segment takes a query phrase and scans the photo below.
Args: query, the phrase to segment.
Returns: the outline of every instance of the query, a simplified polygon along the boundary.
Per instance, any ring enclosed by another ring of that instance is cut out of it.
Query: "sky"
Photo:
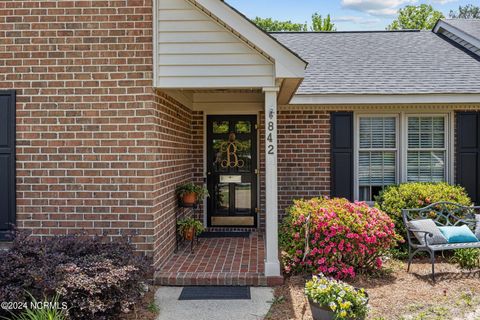
[[[395,17],[398,9],[410,4],[417,5],[423,3],[431,4],[437,10],[442,11],[447,18],[451,9],[457,10],[459,5],[473,4],[480,7],[480,0],[226,0],[226,1],[251,19],[257,16],[264,18],[270,17],[277,20],[289,20],[300,23],[310,22],[312,13],[317,12],[323,15],[330,14],[336,26],[338,31],[375,30],[385,30],[386,26],[390,24]]]

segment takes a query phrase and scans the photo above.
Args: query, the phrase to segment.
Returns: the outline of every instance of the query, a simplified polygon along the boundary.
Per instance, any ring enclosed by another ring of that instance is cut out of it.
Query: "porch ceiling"
[[[247,89],[243,88],[239,89],[233,88],[197,88],[193,89],[164,89],[163,91],[187,107],[193,110],[204,110],[213,107],[217,104],[222,104],[224,108],[228,107],[242,111],[263,110],[265,98],[262,88],[251,88]],[[286,79],[279,85],[278,100],[278,105],[285,105],[289,103],[301,82],[301,79]]]
[[[251,114],[256,113],[264,109],[264,93],[259,89],[195,89],[191,90],[163,90],[169,95],[184,105],[192,110],[196,110],[203,111],[207,113],[226,114],[232,113],[241,114]]]

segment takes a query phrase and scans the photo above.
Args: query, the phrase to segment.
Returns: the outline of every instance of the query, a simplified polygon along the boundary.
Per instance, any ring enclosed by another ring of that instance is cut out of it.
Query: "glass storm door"
[[[208,200],[208,225],[214,227],[256,227],[257,187],[257,143],[256,116],[209,116],[207,120],[207,183],[210,196]]]

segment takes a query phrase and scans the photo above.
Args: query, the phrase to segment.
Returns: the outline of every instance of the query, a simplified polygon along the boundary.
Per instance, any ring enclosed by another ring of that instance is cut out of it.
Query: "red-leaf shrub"
[[[126,241],[106,242],[102,239],[78,236],[66,236],[52,237],[43,239],[33,238],[24,233],[18,233],[9,251],[0,251],[0,301],[22,302],[30,302],[30,294],[41,302],[45,297],[49,299],[59,294],[60,301],[67,304],[70,320],[95,320],[118,319],[120,313],[130,310],[143,294],[145,286],[144,282],[149,280],[152,274],[150,258],[135,254],[133,246]],[[0,318],[10,316],[8,311],[0,308]],[[22,310],[10,310],[19,314]]]
[[[343,278],[354,277],[358,273],[370,272],[381,269],[382,265],[381,257],[389,250],[395,246],[398,239],[392,219],[386,214],[378,209],[370,207],[365,202],[358,202],[352,203],[345,199],[314,198],[310,200],[296,200],[288,210],[288,214],[281,228],[281,243],[284,266],[286,273],[297,273],[301,272],[322,273],[337,278]]]

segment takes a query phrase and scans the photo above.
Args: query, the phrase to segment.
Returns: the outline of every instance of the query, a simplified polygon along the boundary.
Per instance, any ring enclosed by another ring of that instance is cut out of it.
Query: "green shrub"
[[[412,183],[405,183],[398,185],[393,185],[385,188],[376,198],[375,206],[389,215],[394,221],[398,234],[405,238],[406,236],[406,231],[402,217],[402,209],[411,209],[424,207],[436,202],[447,201],[467,206],[472,204],[464,188],[460,186],[449,185],[448,183],[433,183],[416,182]],[[399,253],[404,252],[408,245],[403,244],[400,248]]]
[[[476,268],[480,268],[480,249],[476,248],[471,248],[467,249],[463,249],[455,250],[453,257],[451,259],[452,262],[458,264],[462,269],[466,269],[471,270]]]

